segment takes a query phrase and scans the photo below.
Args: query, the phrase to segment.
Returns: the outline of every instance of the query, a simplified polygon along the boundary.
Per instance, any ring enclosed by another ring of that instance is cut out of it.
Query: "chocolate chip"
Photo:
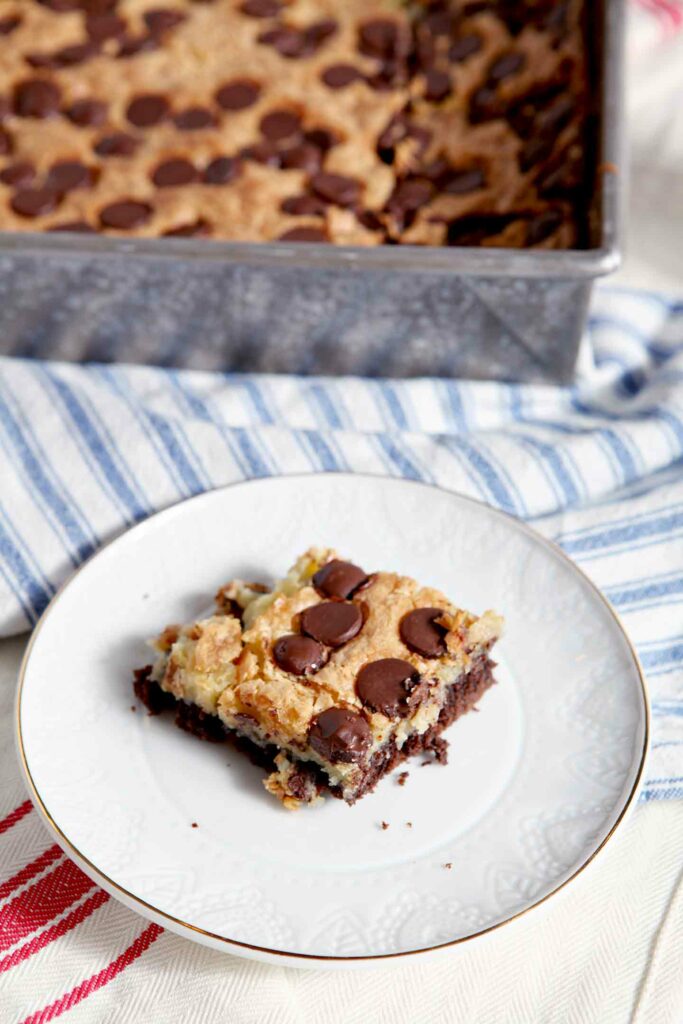
[[[152,180],[157,187],[172,187],[185,185],[198,180],[199,175],[192,163],[184,158],[175,158],[163,162],[157,166],[152,175]]]
[[[554,139],[541,135],[537,135],[530,138],[523,144],[518,156],[519,165],[521,170],[525,172],[542,161],[545,161],[551,154],[554,147]]]
[[[525,62],[525,58],[523,54],[511,51],[494,60],[488,71],[488,77],[491,82],[497,83],[514,74],[522,68]]]
[[[359,49],[362,53],[379,58],[388,56],[395,52],[398,36],[398,31],[396,22],[384,19],[376,19],[365,23],[359,29]]]
[[[127,230],[141,226],[149,220],[152,214],[152,207],[144,202],[132,200],[122,200],[105,206],[100,212],[100,222],[105,227],[122,230]]]
[[[90,233],[97,233],[91,225],[84,221],[73,221],[75,222],[70,222],[52,225],[46,229],[50,232],[81,233],[81,234]]]
[[[280,12],[282,8],[282,4],[281,0],[244,0],[240,8],[243,14],[255,18],[269,18],[277,16]]]
[[[430,101],[435,102],[439,102],[446,98],[451,92],[452,88],[450,77],[446,72],[436,69],[430,69],[426,72],[425,79],[425,97]]]
[[[503,112],[503,106],[497,94],[496,90],[488,86],[482,86],[473,93],[470,99],[469,118],[472,123],[479,123],[484,121],[502,116]]]
[[[203,219],[199,219],[193,223],[184,225],[171,229],[167,230],[163,233],[165,237],[205,237],[211,234],[211,227],[209,223]]]
[[[274,47],[281,56],[290,59],[297,59],[311,52],[311,46],[304,33],[297,29],[286,27],[280,27],[263,33],[258,36],[258,42]]]
[[[202,107],[192,107],[175,115],[173,119],[176,127],[180,130],[191,131],[204,129],[215,125],[215,119],[212,113],[209,109]]]
[[[434,188],[430,182],[423,179],[409,179],[399,183],[387,204],[387,210],[400,216],[407,212],[413,212],[427,203],[433,194]]]
[[[421,25],[433,36],[446,35],[450,35],[453,29],[456,19],[454,13],[450,11],[434,11],[424,17],[421,21]]]
[[[293,112],[288,110],[275,110],[263,117],[260,122],[260,129],[263,135],[270,141],[280,141],[292,138],[300,134],[301,126],[301,118]]]
[[[318,148],[308,143],[301,143],[282,152],[282,167],[289,169],[300,169],[305,171],[309,175],[317,172],[321,168],[323,154]]]
[[[18,84],[14,91],[14,112],[21,117],[25,117],[43,119],[55,116],[59,108],[61,96],[61,92],[58,86],[52,82],[42,79],[30,79]]]
[[[143,17],[145,23],[151,32],[157,35],[161,34],[175,27],[185,20],[186,16],[181,11],[162,8],[154,8],[145,12]]]
[[[339,140],[331,131],[324,129],[313,129],[304,133],[304,140],[315,146],[324,153],[337,144]]]
[[[321,713],[311,724],[308,737],[310,746],[320,755],[331,763],[353,763],[363,760],[372,742],[372,735],[367,721],[361,713],[348,709],[333,707]]]
[[[30,163],[26,161],[22,161],[5,167],[0,173],[0,181],[7,185],[21,187],[26,186],[35,178],[36,172],[35,167]]]
[[[281,154],[272,143],[265,140],[252,146],[246,147],[242,150],[240,155],[245,159],[250,160],[273,167],[281,167]]]
[[[225,110],[240,110],[248,108],[257,102],[260,92],[260,86],[254,81],[247,79],[235,79],[219,88],[215,94],[216,102]]]
[[[127,157],[133,155],[137,148],[138,144],[138,140],[134,137],[126,133],[121,132],[117,132],[99,139],[94,146],[94,151],[101,156],[118,156]]]
[[[480,169],[476,168],[458,171],[450,171],[445,175],[440,184],[443,191],[450,194],[466,194],[484,187],[485,183],[485,175]]]
[[[434,621],[443,614],[443,609],[435,608],[421,608],[406,614],[402,619],[399,628],[399,633],[402,641],[412,651],[427,658],[441,657],[446,651],[444,637],[447,631],[444,627]]]
[[[4,119],[11,115],[12,110],[11,105],[8,99],[4,96],[0,96],[0,121]]]
[[[364,571],[354,564],[336,559],[332,559],[316,572],[312,578],[312,583],[318,593],[325,597],[347,599],[357,590],[368,582],[368,577]]]
[[[100,125],[106,120],[107,112],[106,104],[100,101],[92,99],[81,99],[74,102],[65,112],[67,117],[75,124],[85,127]]]
[[[346,643],[358,634],[363,624],[363,616],[360,608],[356,605],[339,601],[326,601],[305,609],[300,615],[300,627],[302,632],[329,647],[338,647]]]
[[[307,216],[313,216],[324,215],[326,209],[326,205],[322,200],[317,197],[308,195],[299,195],[297,196],[287,197],[281,204],[281,210],[292,215]]]
[[[50,58],[52,67],[65,67],[74,66],[83,63],[96,55],[99,51],[98,45],[92,41],[66,46],[54,53]]]
[[[477,213],[458,218],[448,225],[447,238],[447,244],[461,246],[478,246],[486,239],[501,232],[516,218],[516,214],[490,214]]]
[[[212,185],[219,185],[226,184],[232,181],[239,175],[240,169],[240,165],[237,159],[229,157],[217,157],[208,164],[204,171],[203,178],[204,183]]]
[[[312,23],[304,29],[305,38],[311,49],[316,49],[328,38],[335,34],[338,29],[338,22],[334,19],[322,19],[322,20]]]
[[[363,78],[362,74],[357,68],[352,65],[343,63],[330,66],[324,70],[321,76],[323,82],[329,87],[336,90],[344,88],[353,82]]]
[[[8,35],[18,27],[22,20],[19,15],[10,15],[0,19],[0,35]]]
[[[62,161],[54,164],[50,169],[46,181],[47,187],[61,194],[75,189],[92,186],[93,180],[93,169],[77,161]]]
[[[327,172],[320,172],[311,178],[311,185],[314,191],[323,198],[330,202],[340,206],[346,207],[355,205],[360,198],[361,190],[361,184],[357,179]]]
[[[299,676],[303,676],[313,674],[321,669],[326,661],[326,653],[323,645],[311,638],[295,634],[290,634],[279,638],[273,646],[273,657],[278,666],[286,672]]]
[[[41,53],[29,53],[25,55],[25,61],[32,67],[36,69],[53,69],[59,66],[53,55]]]
[[[46,188],[31,189],[27,188],[18,191],[11,199],[11,207],[18,215],[29,218],[38,217],[50,212],[58,205],[60,198],[57,192],[52,189]]]
[[[563,220],[562,214],[559,211],[550,209],[542,212],[534,217],[528,224],[525,243],[528,246],[532,246],[543,241],[553,234],[561,225]]]
[[[404,717],[412,711],[416,702],[410,702],[409,698],[420,682],[420,675],[408,661],[395,658],[386,658],[369,663],[362,668],[356,678],[356,693],[365,706],[390,718]]]
[[[147,94],[136,97],[129,105],[126,112],[127,119],[137,127],[148,127],[158,124],[166,118],[170,109],[169,104],[164,96],[157,94]]]
[[[158,49],[160,45],[160,37],[153,33],[149,32],[134,36],[129,36],[122,39],[118,50],[117,57],[123,59],[135,56],[140,53]]]
[[[449,60],[454,63],[460,63],[481,49],[482,45],[482,41],[481,37],[475,34],[467,34],[455,40],[451,45],[448,52]]]
[[[569,121],[575,108],[575,99],[569,95],[563,94],[558,97],[547,107],[539,111],[535,120],[535,126],[540,132],[557,134]]]
[[[323,231],[319,228],[311,226],[302,226],[291,229],[279,236],[277,240],[283,242],[298,242],[325,243],[329,240]]]
[[[101,42],[107,39],[114,38],[118,38],[124,35],[126,31],[126,22],[114,13],[102,13],[100,14],[90,14],[86,16],[85,26],[86,32],[89,38],[96,42]]]
[[[0,155],[7,155],[11,153],[13,148],[13,141],[11,136],[7,130],[3,128],[0,128]]]

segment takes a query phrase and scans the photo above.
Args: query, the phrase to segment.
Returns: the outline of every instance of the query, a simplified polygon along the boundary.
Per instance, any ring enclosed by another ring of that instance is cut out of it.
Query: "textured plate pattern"
[[[535,904],[579,870],[610,833],[635,789],[648,727],[643,691],[632,650],[606,603],[566,558],[521,524],[470,500],[410,482],[338,475],[266,479],[213,492],[156,516],[104,550],[71,581],[42,622],[26,662],[19,714],[27,768],[44,807],[62,835],[92,865],[91,872],[182,923],[226,940],[309,956],[374,956],[418,950],[472,936]],[[288,815],[261,788],[259,773],[227,747],[199,744],[166,721],[131,712],[130,671],[146,659],[144,639],[165,623],[198,614],[218,585],[234,573],[257,579],[281,570],[311,542],[334,546],[368,569],[391,567],[438,587],[474,611],[494,607],[506,616],[506,634],[499,646],[499,685],[483,698],[481,709],[452,727],[450,764],[444,768],[411,762],[405,787],[390,780],[352,809],[332,799],[319,808]]]

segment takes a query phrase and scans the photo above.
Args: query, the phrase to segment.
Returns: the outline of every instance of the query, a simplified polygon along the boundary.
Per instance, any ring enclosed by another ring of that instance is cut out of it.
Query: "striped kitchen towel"
[[[482,499],[528,521],[557,542],[590,574],[623,616],[646,670],[653,700],[653,753],[643,799],[683,797],[683,303],[654,294],[604,287],[597,290],[589,328],[595,367],[573,388],[425,379],[404,381],[224,375],[143,367],[65,364],[5,358],[0,365],[0,636],[31,629],[67,574],[107,540],[161,508],[202,491],[244,478],[309,471],[366,471],[423,480]]]

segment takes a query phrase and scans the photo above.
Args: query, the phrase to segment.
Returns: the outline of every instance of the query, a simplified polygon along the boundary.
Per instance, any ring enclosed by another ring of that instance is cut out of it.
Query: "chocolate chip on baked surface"
[[[13,108],[16,115],[20,117],[43,119],[55,116],[58,112],[61,98],[61,91],[56,84],[48,80],[35,78],[22,81],[15,87],[13,101]]]
[[[526,245],[531,246],[535,245],[545,240],[549,237],[561,226],[563,219],[562,215],[558,210],[550,209],[537,214],[529,223],[526,234]]]
[[[450,77],[446,72],[438,69],[429,69],[425,75],[425,98],[433,102],[440,102],[448,96],[452,90],[452,85]]]
[[[292,215],[303,216],[317,216],[324,215],[326,210],[326,204],[318,197],[304,194],[285,198],[281,204],[281,210]]]
[[[148,203],[134,200],[121,200],[105,206],[100,212],[100,223],[105,227],[122,230],[129,230],[145,224],[150,218],[152,214],[152,208]]]
[[[136,36],[128,36],[121,39],[117,57],[123,59],[136,56],[139,54],[160,48],[160,35],[150,32],[146,32]]]
[[[176,114],[173,119],[175,125],[179,130],[188,131],[200,130],[214,126],[216,122],[213,113],[208,108],[196,106],[187,109]]]
[[[321,669],[327,660],[327,654],[322,644],[312,638],[295,634],[291,634],[278,638],[273,647],[273,657],[277,665],[284,671],[299,676],[304,676],[313,674]]]
[[[183,225],[167,230],[162,234],[166,237],[205,237],[211,235],[211,225],[202,218],[192,223]]]
[[[470,98],[469,115],[471,123],[477,123],[496,118],[501,117],[504,111],[504,107],[495,89],[488,86],[483,86],[473,92]]]
[[[339,647],[346,643],[358,634],[363,624],[363,616],[360,608],[356,605],[339,601],[326,601],[310,607],[302,611],[300,618],[300,626],[302,633],[315,639],[329,647]]]
[[[161,34],[166,32],[175,27],[184,21],[187,16],[180,11],[164,8],[155,8],[145,12],[143,16],[145,23],[151,32],[155,34]]]
[[[215,94],[216,101],[223,109],[236,111],[246,109],[257,102],[260,92],[260,86],[252,80],[243,78],[233,80],[220,87]]]
[[[76,10],[82,6],[82,0],[38,0],[38,3],[58,13],[62,13]]]
[[[88,127],[102,124],[106,120],[107,114],[107,108],[106,104],[98,100],[85,98],[75,101],[66,109],[65,113],[68,119],[73,123],[83,127]]]
[[[137,148],[139,143],[135,137],[123,132],[117,132],[106,136],[101,137],[95,144],[93,148],[96,153],[101,156],[116,156],[127,157],[133,155]]]
[[[11,153],[13,149],[13,141],[9,132],[4,128],[0,128],[0,155],[7,155]]]
[[[315,128],[304,132],[304,140],[310,143],[320,149],[324,153],[338,144],[339,140],[337,136],[330,130],[321,128]]]
[[[420,676],[416,669],[407,661],[395,658],[385,658],[366,664],[359,672],[356,678],[356,693],[365,706],[390,718],[403,717],[409,714],[416,704],[409,699],[420,684]]]
[[[434,187],[429,181],[419,178],[405,180],[399,183],[387,203],[387,210],[399,216],[415,211],[428,202],[434,193]]]
[[[170,111],[170,106],[167,100],[163,95],[155,94],[144,94],[136,97],[127,107],[126,116],[131,123],[137,127],[148,127],[156,125],[163,121],[168,115]]]
[[[8,35],[16,29],[20,25],[22,20],[20,15],[14,14],[0,18],[0,35]]]
[[[321,77],[323,82],[329,87],[336,90],[344,88],[353,82],[359,80],[364,76],[354,65],[341,63],[330,66],[323,71]]]
[[[23,187],[28,185],[36,177],[36,170],[33,164],[27,161],[19,161],[6,167],[0,172],[0,181],[7,185],[18,187]]]
[[[312,174],[318,171],[321,167],[323,155],[320,149],[310,144],[304,142],[287,149],[282,152],[282,166],[287,169],[298,169],[303,170],[307,173]]]
[[[447,630],[435,621],[443,614],[443,609],[429,607],[417,609],[406,614],[402,619],[399,626],[399,634],[402,641],[410,650],[426,658],[434,658],[439,657],[446,653],[445,637]]]
[[[447,174],[441,186],[444,192],[451,194],[466,194],[484,187],[486,182],[484,172],[477,168],[472,168],[459,171],[455,170]]]
[[[283,109],[270,112],[261,119],[259,127],[263,135],[270,141],[277,142],[296,137],[301,133],[301,118],[292,111]]]
[[[280,167],[282,162],[281,153],[274,144],[264,139],[263,141],[244,148],[240,154],[245,160],[249,160],[269,166],[274,167]]]
[[[398,29],[395,22],[387,19],[375,19],[362,24],[359,30],[359,42],[358,47],[361,52],[367,55],[380,58],[393,54],[396,48],[398,37]]]
[[[51,225],[46,229],[50,232],[69,233],[77,233],[81,234],[96,233],[96,231],[91,225],[84,221],[74,221]]]
[[[511,51],[497,58],[491,65],[488,72],[489,81],[497,83],[521,70],[525,63],[525,58],[523,54],[517,52]]]
[[[199,174],[191,162],[183,158],[175,158],[163,162],[157,166],[152,175],[153,182],[159,188],[185,185],[198,180]]]
[[[18,190],[11,200],[11,206],[15,213],[26,218],[35,218],[51,212],[59,204],[60,196],[55,190],[47,188],[32,189],[26,188]]]
[[[80,188],[89,187],[93,184],[94,170],[79,161],[61,161],[52,165],[48,173],[46,181],[47,187],[53,189],[61,194]]]
[[[349,562],[333,559],[320,568],[313,576],[311,582],[318,593],[325,597],[347,599],[351,597],[355,591],[368,582],[368,576],[361,568]]]
[[[454,63],[460,63],[481,49],[482,45],[482,41],[481,37],[475,34],[466,34],[454,40],[450,47],[448,52],[449,60]]]
[[[283,6],[281,0],[245,0],[239,7],[242,13],[250,17],[257,18],[269,18],[277,16],[280,12]]]
[[[52,54],[50,59],[53,67],[68,67],[77,65],[85,62],[99,53],[99,46],[95,41],[91,40],[83,43],[75,44],[64,47]]]
[[[333,707],[321,713],[313,721],[309,730],[308,740],[311,747],[324,758],[332,763],[352,763],[360,761],[364,758],[372,742],[372,735],[367,721],[361,713],[348,709]]]
[[[88,14],[86,17],[85,26],[86,32],[89,38],[94,41],[99,42],[112,38],[119,38],[125,34],[126,30],[126,22],[120,17],[114,13],[102,13]]]
[[[265,32],[258,36],[258,42],[274,47],[281,56],[290,59],[297,59],[306,55],[310,54],[312,48],[304,33],[297,29],[283,26]]]
[[[322,229],[312,226],[303,226],[290,229],[278,237],[277,241],[286,242],[300,242],[325,243],[329,241],[328,237]]]
[[[313,176],[311,180],[311,186],[316,193],[328,201],[337,205],[345,207],[355,205],[361,197],[361,182],[357,179],[333,173],[323,171]]]
[[[204,171],[203,180],[205,184],[216,185],[227,184],[235,179],[239,175],[240,169],[240,163],[236,158],[226,157],[217,157],[208,164]]]

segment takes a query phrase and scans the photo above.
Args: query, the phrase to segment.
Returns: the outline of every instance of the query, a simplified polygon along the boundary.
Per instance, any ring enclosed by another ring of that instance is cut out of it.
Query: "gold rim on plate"
[[[571,875],[542,897],[503,920],[465,936],[429,946],[389,953],[342,956],[287,951],[231,939],[187,922],[154,906],[115,882],[79,851],[57,825],[38,792],[26,759],[21,726],[21,702],[25,675],[32,648],[47,618],[65,589],[82,570],[124,535],[144,528],[156,518],[179,506],[204,499],[217,492],[265,480],[274,480],[280,477],[256,477],[224,485],[183,500],[155,513],[105,544],[76,569],[58,589],[33,630],[20,667],[15,707],[15,725],[18,756],[32,801],[59,844],[95,882],[126,905],[132,903],[141,915],[157,923],[164,923],[179,935],[189,931],[236,951],[243,949],[280,957],[322,962],[350,963],[362,961],[378,961],[422,954],[461,945],[498,930],[539,907],[577,878],[595,859],[614,835],[634,803],[643,775],[649,743],[650,717],[648,690],[639,657],[618,614],[596,585],[556,543],[544,537],[523,521],[478,499],[425,482],[369,473],[312,473],[280,474],[286,478],[347,476],[377,480],[391,480],[448,494],[466,502],[482,507],[526,533],[568,564],[590,588],[610,614],[628,647],[639,679],[644,716],[643,743],[640,759],[632,787],[613,825],[596,848]]]

